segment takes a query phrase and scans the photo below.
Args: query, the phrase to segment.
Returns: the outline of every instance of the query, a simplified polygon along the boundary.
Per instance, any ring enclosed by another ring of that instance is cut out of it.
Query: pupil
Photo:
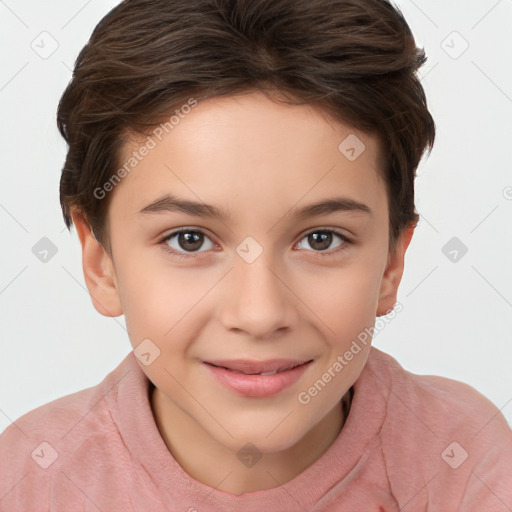
[[[327,249],[330,245],[332,241],[332,233],[321,232],[323,233],[313,233],[308,236],[308,242],[311,246],[311,247],[315,248],[319,250],[323,250]],[[320,239],[320,244],[315,247],[315,243],[317,243]]]
[[[200,248],[203,242],[203,234],[196,232],[183,232],[179,234],[178,242],[181,248],[185,250],[196,250]]]
[[[179,234],[178,240],[180,247],[186,250],[196,250],[200,248],[203,242],[203,237],[202,233],[196,232],[185,232]],[[308,243],[314,248],[321,251],[327,249],[332,243],[332,233],[320,232],[322,233],[313,233],[308,236]]]

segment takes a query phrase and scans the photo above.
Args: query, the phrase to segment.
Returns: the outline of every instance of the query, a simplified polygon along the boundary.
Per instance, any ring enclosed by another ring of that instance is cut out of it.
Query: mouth
[[[298,382],[306,370],[312,364],[313,359],[300,361],[294,360],[275,360],[262,362],[248,361],[221,361],[212,361],[204,362],[211,374],[222,386],[235,393],[242,396],[263,398],[273,396]]]
[[[205,363],[215,367],[221,368],[236,373],[241,373],[245,375],[261,375],[266,376],[284,372],[312,361],[312,359],[308,360],[295,360],[273,359],[274,360],[260,361],[241,360],[219,361],[205,361]]]

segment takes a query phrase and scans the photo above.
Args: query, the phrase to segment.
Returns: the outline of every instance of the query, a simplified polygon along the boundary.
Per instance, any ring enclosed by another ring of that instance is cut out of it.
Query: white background
[[[396,357],[405,368],[416,373],[440,375],[467,382],[492,400],[512,423],[512,127],[512,0],[402,0],[398,1],[420,45],[426,49],[429,60],[420,74],[437,127],[437,142],[431,157],[421,163],[417,180],[417,207],[422,217],[406,257],[406,267],[398,298],[404,310],[376,336],[374,345]],[[74,228],[70,234],[64,227],[58,196],[59,179],[66,148],[56,128],[55,115],[59,98],[69,80],[75,58],[99,20],[115,5],[115,1],[97,0],[48,1],[0,0],[0,41],[2,52],[0,69],[1,151],[0,221],[1,231],[0,272],[0,431],[24,413],[51,400],[99,383],[131,350],[123,318],[103,318],[93,307],[83,280],[79,242]],[[33,246],[45,236],[57,247],[57,253],[44,264],[32,252]],[[441,250],[455,236],[469,249],[453,263]],[[47,51],[56,40],[58,49],[44,60],[32,48],[44,37]]]

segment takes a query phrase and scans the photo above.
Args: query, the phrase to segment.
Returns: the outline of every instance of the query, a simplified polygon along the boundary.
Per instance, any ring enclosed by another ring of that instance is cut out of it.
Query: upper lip
[[[303,359],[300,360],[296,359],[271,359],[263,361],[260,361],[237,359],[231,360],[215,360],[203,361],[206,363],[216,366],[224,367],[232,370],[236,370],[245,373],[258,373],[274,371],[280,371],[290,369],[294,367],[311,361],[311,359],[307,360]]]

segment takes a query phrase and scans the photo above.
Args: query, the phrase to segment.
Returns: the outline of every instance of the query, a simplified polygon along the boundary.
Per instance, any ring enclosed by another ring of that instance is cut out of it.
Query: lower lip
[[[277,394],[286,388],[296,383],[301,377],[311,362],[311,361],[288,370],[271,375],[248,375],[231,371],[224,368],[218,367],[205,363],[214,376],[221,384],[230,389],[243,396],[252,397],[269,397]]]

